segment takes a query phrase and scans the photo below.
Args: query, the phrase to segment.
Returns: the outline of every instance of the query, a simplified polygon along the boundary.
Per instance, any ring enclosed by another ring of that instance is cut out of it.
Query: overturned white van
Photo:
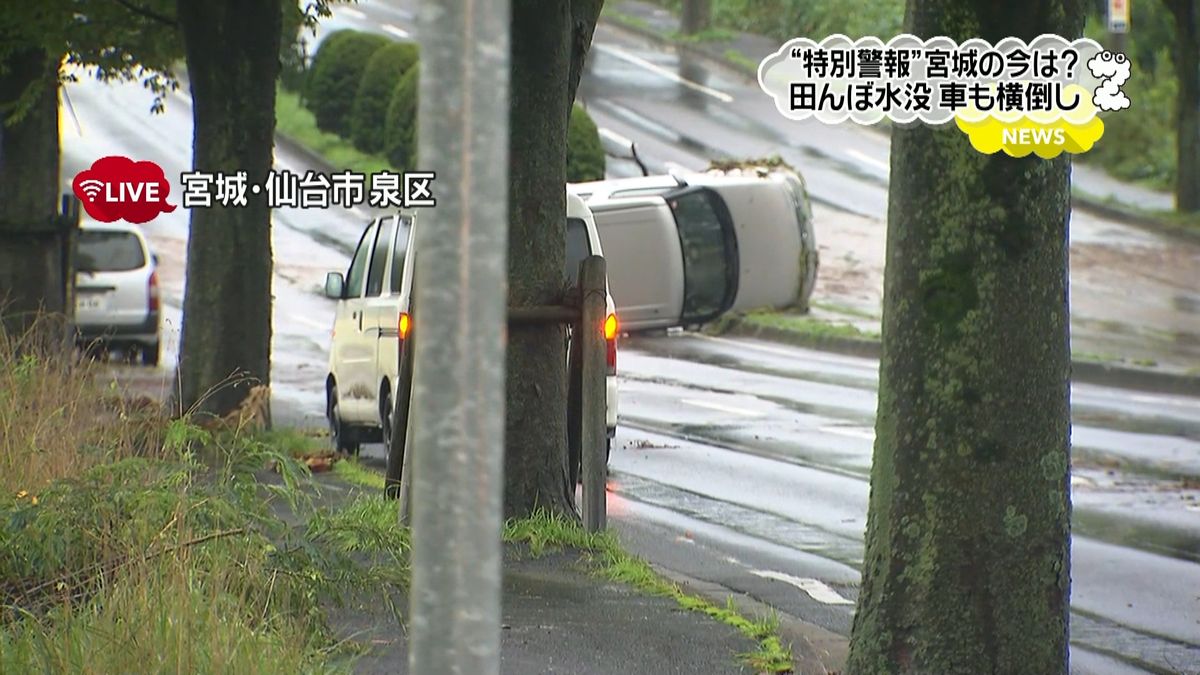
[[[727,312],[763,307],[807,307],[815,282],[818,260],[809,199],[802,179],[794,171],[749,171],[735,170],[629,178],[568,185],[569,191],[585,199],[593,213],[608,262],[610,289],[625,331],[701,326]]]

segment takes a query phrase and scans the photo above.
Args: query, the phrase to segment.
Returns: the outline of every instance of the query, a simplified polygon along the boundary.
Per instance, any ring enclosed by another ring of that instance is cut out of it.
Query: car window
[[[389,283],[389,288],[391,293],[398,293],[402,290],[403,280],[403,274],[409,231],[407,228],[411,227],[411,221],[402,218],[400,221],[401,231],[395,239],[397,244],[404,243],[404,249],[397,248],[393,259]]]
[[[367,282],[366,297],[376,297],[382,294],[385,270],[392,246],[393,218],[387,218],[382,220],[377,232],[376,241],[371,260]]]
[[[135,234],[129,232],[81,230],[78,234],[77,261],[76,266],[78,270],[90,272],[113,272],[141,269],[146,263],[144,252],[140,241]]]
[[[579,218],[568,218],[565,231],[566,252],[564,260],[564,278],[570,286],[576,285],[580,265],[590,254],[590,247],[587,228],[584,220]]]
[[[682,313],[686,321],[707,321],[727,309],[732,300],[736,280],[737,260],[731,222],[719,196],[710,190],[693,188],[670,196],[667,201],[675,216],[684,258],[684,300]]]
[[[373,241],[375,229],[373,224],[365,232],[359,243],[347,275],[346,288],[346,298],[361,298],[363,291],[363,282],[367,265],[367,260]]]

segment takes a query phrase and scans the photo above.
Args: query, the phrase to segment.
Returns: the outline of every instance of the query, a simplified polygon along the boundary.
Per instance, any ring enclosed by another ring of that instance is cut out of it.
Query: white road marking
[[[759,417],[765,414],[760,412],[716,403],[692,399],[682,399],[680,402],[698,407],[750,417]]]
[[[366,18],[366,14],[359,10],[351,8],[342,8],[341,11],[344,14],[354,19],[358,20],[362,20]]]
[[[817,579],[797,577],[780,572],[765,570],[753,570],[752,574],[764,578],[777,580],[794,586],[806,593],[815,600],[824,604],[845,605],[854,605],[852,601],[841,596],[830,587]]]
[[[192,105],[192,99],[190,95],[182,91],[175,91],[174,94],[183,100],[190,106]]]
[[[330,329],[330,325],[318,322],[306,316],[294,314],[289,316],[293,321],[304,324],[323,331]]]
[[[686,79],[671,71],[651,62],[629,53],[619,48],[603,44],[594,45],[597,50],[610,54],[616,57],[649,70],[659,75],[724,102],[728,103],[734,100],[731,95]]]
[[[598,130],[599,135],[606,137],[614,143],[625,146],[631,145],[632,141],[620,134],[604,127],[600,127]]]
[[[875,436],[873,430],[854,427],[834,426],[824,426],[817,429],[827,433],[865,439],[870,440],[874,440]]]
[[[407,39],[410,37],[410,33],[392,24],[386,24],[382,26],[382,30],[401,39]]]
[[[866,154],[854,149],[846,149],[845,151],[847,154],[863,163],[876,167],[885,171],[889,171],[890,169],[888,164],[867,155]]]

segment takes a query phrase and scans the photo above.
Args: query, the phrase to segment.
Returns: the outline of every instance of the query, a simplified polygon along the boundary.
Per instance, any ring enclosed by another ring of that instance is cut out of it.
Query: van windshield
[[[585,220],[578,218],[567,218],[565,235],[564,278],[570,286],[576,285],[580,265],[590,254],[590,248]]]
[[[86,272],[110,272],[129,271],[142,268],[146,263],[143,249],[137,236],[129,232],[107,231],[91,231],[83,230],[78,233],[77,269]]]

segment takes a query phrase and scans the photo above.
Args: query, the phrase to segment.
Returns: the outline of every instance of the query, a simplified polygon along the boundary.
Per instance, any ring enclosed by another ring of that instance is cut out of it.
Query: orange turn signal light
[[[606,318],[604,324],[604,333],[606,341],[614,339],[617,334],[619,327],[617,316],[614,314],[609,314]]]
[[[398,325],[398,331],[400,339],[406,339],[411,329],[411,320],[410,316],[406,311],[399,314]]]

